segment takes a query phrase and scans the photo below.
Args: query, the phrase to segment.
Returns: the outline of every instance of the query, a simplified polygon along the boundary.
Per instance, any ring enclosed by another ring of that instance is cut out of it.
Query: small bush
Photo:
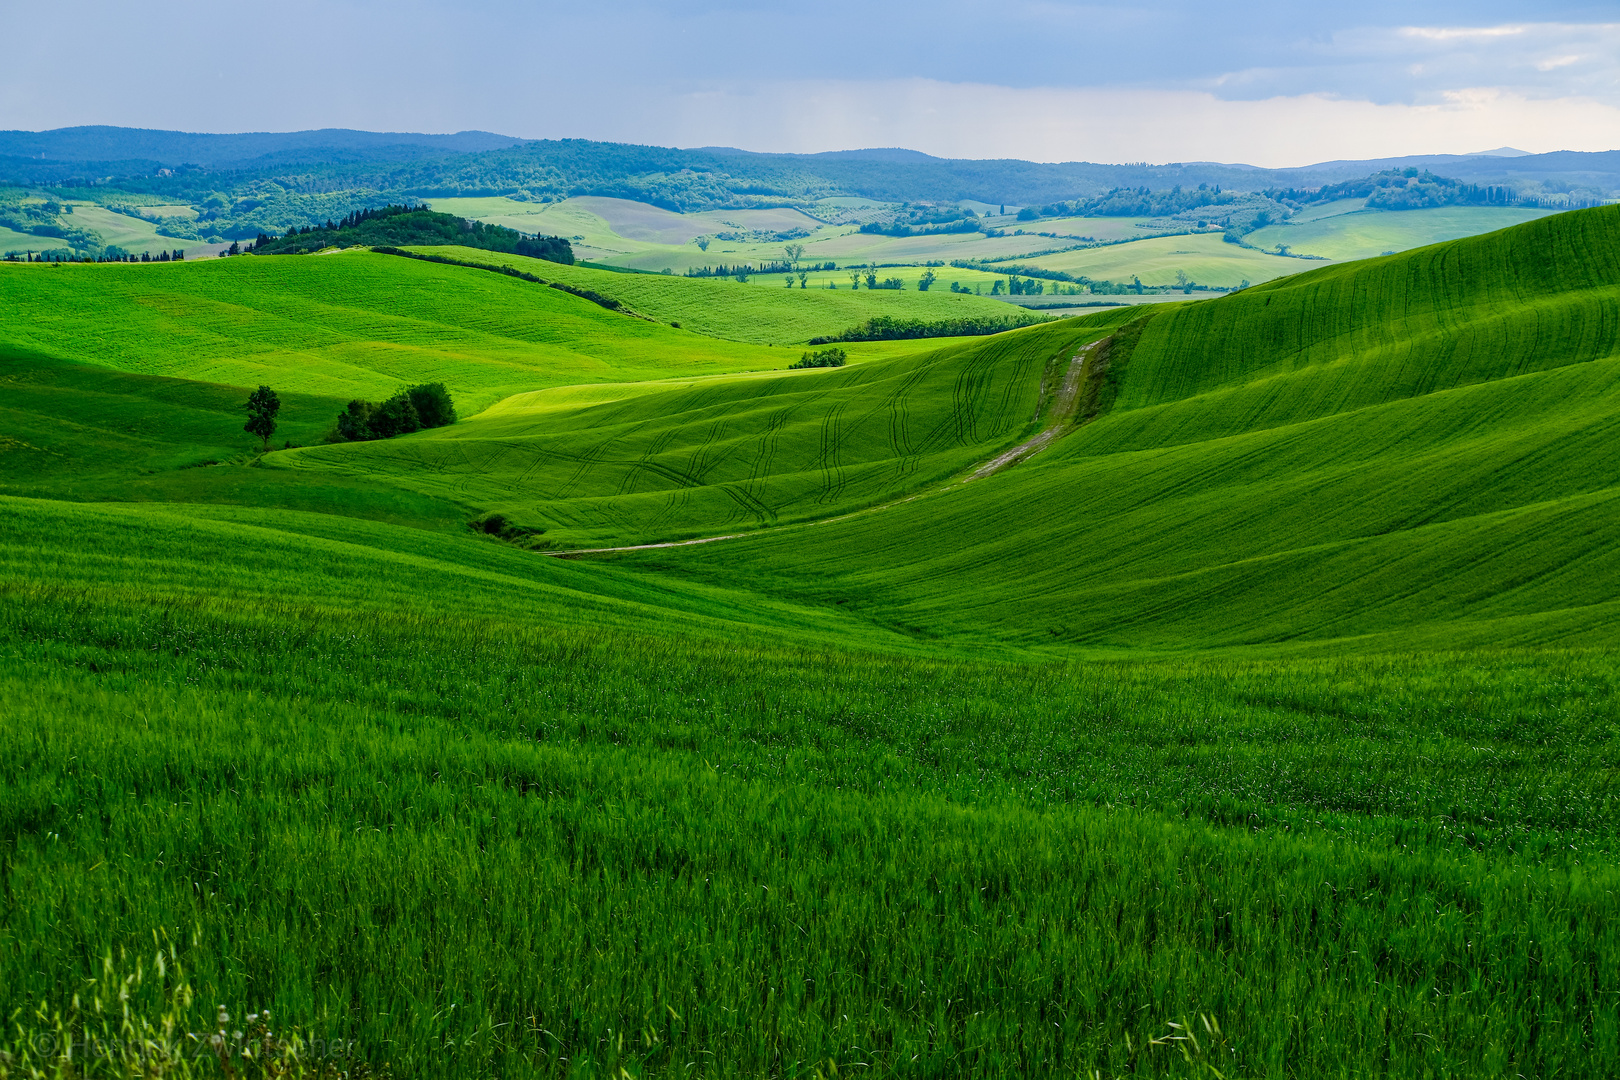
[[[828,368],[843,367],[847,362],[847,355],[845,351],[839,348],[833,347],[812,352],[808,351],[804,352],[799,361],[789,365],[789,369]]]
[[[497,538],[530,549],[547,548],[553,545],[538,539],[547,531],[543,528],[516,524],[505,515],[499,512],[491,512],[470,520],[469,526],[473,531]]]

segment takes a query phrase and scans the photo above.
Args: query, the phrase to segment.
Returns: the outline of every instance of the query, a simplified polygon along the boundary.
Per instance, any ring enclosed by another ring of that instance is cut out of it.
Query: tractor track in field
[[[663,453],[676,434],[676,428],[671,424],[655,435],[633,467],[626,471],[626,475],[622,478],[616,495],[623,495],[633,493],[640,469],[657,470],[652,468],[653,460]]]
[[[846,486],[844,471],[840,464],[840,452],[843,434],[842,417],[848,406],[844,404],[838,404],[824,418],[820,434],[820,452],[817,460],[823,477],[822,490],[815,500],[822,503],[836,500]]]
[[[933,364],[923,364],[907,375],[903,382],[883,403],[889,410],[888,426],[890,444],[896,459],[896,476],[903,476],[915,470],[919,454],[911,440],[909,398],[914,389],[932,370]]]
[[[1040,432],[979,466],[966,476],[937,488],[878,505],[827,518],[748,531],[684,540],[610,547],[542,551],[538,554],[561,558],[694,546],[840,522],[880,512],[929,496],[945,492],[1023,462],[1078,426],[1076,415],[1085,381],[1087,360],[1108,338],[1082,345],[1070,359],[1046,412],[1047,422]],[[823,437],[823,457],[827,450],[827,434],[824,420]]]
[[[1026,459],[1042,450],[1072,427],[1084,380],[1086,359],[1101,342],[1092,342],[1079,350],[1069,363],[1048,413],[1048,422],[1041,432],[985,463],[966,478],[968,482],[987,476]]]

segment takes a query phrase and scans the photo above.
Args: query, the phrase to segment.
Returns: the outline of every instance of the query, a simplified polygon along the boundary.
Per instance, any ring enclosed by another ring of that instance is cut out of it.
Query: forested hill
[[[483,131],[431,134],[325,129],[283,133],[210,134],[100,126],[83,126],[38,132],[12,130],[0,132],[0,156],[33,159],[62,165],[77,162],[150,162],[159,167],[195,166],[210,169],[237,169],[305,161],[395,161],[484,152],[519,145],[525,140]]]
[[[252,248],[258,254],[306,254],[329,248],[423,246],[453,245],[526,256],[569,265],[575,261],[569,240],[553,236],[528,236],[511,229],[406,205],[397,205],[354,212],[338,222],[327,221],[324,225],[291,230],[279,239],[261,235]]]
[[[1588,200],[1620,194],[1620,153],[1426,157],[1365,162],[1342,161],[1296,169],[1267,169],[1207,162],[1148,165],[945,159],[907,150],[883,149],[807,154],[762,154],[727,148],[680,149],[580,140],[527,140],[484,132],[435,135],[340,130],[217,135],[86,126],[44,132],[0,131],[0,185],[102,186],[194,204],[223,193],[236,200],[360,192],[342,211],[406,196],[433,197],[508,195],[539,200],[591,194],[629,198],[680,211],[803,203],[834,195],[904,202],[974,201],[1025,206],[1096,197],[1114,189],[1216,186],[1233,191],[1321,187],[1392,168],[1437,168],[1464,182],[1576,195]]]

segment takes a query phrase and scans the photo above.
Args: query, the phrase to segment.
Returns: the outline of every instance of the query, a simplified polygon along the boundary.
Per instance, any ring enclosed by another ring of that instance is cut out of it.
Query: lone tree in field
[[[264,449],[267,453],[269,439],[276,429],[275,419],[280,407],[279,399],[271,388],[262,385],[251,394],[246,405],[248,418],[243,430],[262,438]]]
[[[784,250],[792,266],[796,269],[803,256],[805,248],[804,244],[790,244],[785,246]]]

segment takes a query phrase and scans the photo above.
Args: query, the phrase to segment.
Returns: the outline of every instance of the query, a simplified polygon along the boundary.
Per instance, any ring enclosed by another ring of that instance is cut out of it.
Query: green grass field
[[[1270,250],[1283,243],[1295,252],[1319,255],[1335,260],[1361,259],[1485,233],[1547,216],[1552,211],[1493,207],[1453,207],[1403,211],[1364,210],[1359,200],[1343,200],[1314,213],[1307,211],[1284,224],[1269,226],[1245,237],[1250,243]]]
[[[628,386],[613,401],[545,391],[513,397],[465,422],[407,439],[314,448],[274,456],[275,467],[322,470],[471,504],[547,533],[547,541],[568,547],[657,541],[823,518],[934,486],[1038,430],[1044,384],[1048,389],[1083,344],[1105,336],[1110,330],[1065,322],[892,360],[862,363],[832,371],[797,371]]]
[[[1620,209],[1602,207],[1393,256],[1324,266],[1218,299],[1114,309],[989,338],[853,345],[847,368],[783,372],[801,349],[726,339],[739,326],[788,330],[834,311],[817,292],[533,264],[534,273],[619,297],[654,323],[497,273],[368,253],[143,266],[0,266],[0,752],[2,1044],[25,1069],[127,987],[133,1016],[178,1009],[180,1030],[211,1031],[214,1006],[259,1010],[396,1077],[906,1076],[1602,1076],[1620,1057],[1620,736],[1615,648],[1620,635]],[[427,378],[451,385],[462,420],[384,443],[317,444],[340,404]],[[468,527],[492,510],[563,548],[747,533],[711,543],[556,558]],[[247,390],[263,381],[282,392],[281,450],[261,457],[241,427]],[[965,480],[1039,430],[1059,436],[1016,465]],[[74,1075],[116,1074],[81,1052]],[[178,961],[196,1001],[175,1006]]]
[[[64,246],[63,242],[52,238],[42,237],[0,226],[0,255],[11,253],[39,252],[54,247]]]
[[[1613,487],[1620,478],[1606,448],[1614,430],[1620,360],[1613,281],[1620,280],[1620,211],[1603,210],[1383,259],[1328,268],[1221,299],[1156,308],[1128,365],[1112,413],[1005,477],[819,532],[810,547],[794,532],[734,545],[643,556],[688,571],[722,561],[731,579],[753,567],[796,595],[819,598],[852,594],[877,620],[963,636],[1134,648],[1179,648],[1364,639],[1380,646],[1607,641],[1620,613],[1620,562],[1615,559]],[[1065,586],[1084,567],[1087,589]]]
[[[46,267],[0,264],[9,311],[0,328],[0,343],[143,374],[175,376],[249,386],[272,381],[280,388],[344,398],[363,395],[380,399],[409,382],[445,381],[468,415],[512,393],[577,382],[623,381],[786,367],[800,351],[725,342],[618,314],[554,289],[486,272],[355,251],[332,256],[220,259],[160,265]]]

